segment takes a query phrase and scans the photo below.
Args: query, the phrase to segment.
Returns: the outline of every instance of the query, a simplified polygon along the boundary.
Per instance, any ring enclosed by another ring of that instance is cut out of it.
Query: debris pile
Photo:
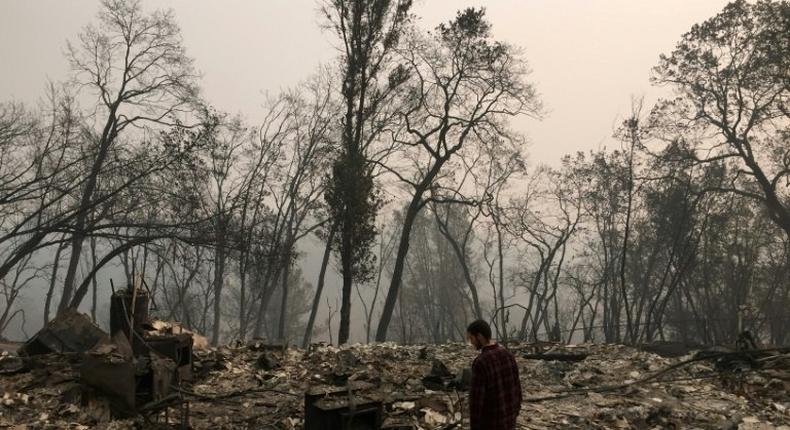
[[[67,425],[81,427],[89,423],[108,423],[109,427],[118,425],[114,420],[143,418],[149,425],[151,417],[158,423],[163,414],[165,425],[170,423],[170,409],[175,408],[180,414],[179,427],[187,428],[187,402],[178,390],[182,383],[191,380],[193,365],[193,335],[189,333],[173,333],[170,327],[149,319],[149,294],[137,288],[132,287],[115,293],[111,296],[110,335],[94,324],[88,317],[73,310],[66,310],[51,321],[18,350],[18,356],[4,355],[1,361],[4,376],[29,373],[31,378],[23,385],[13,384],[9,390],[3,380],[4,406],[10,407],[21,401],[20,411],[25,411],[31,399],[31,393],[42,396],[47,406],[37,403],[33,405],[39,413],[32,422],[25,422],[22,426],[48,428],[53,417],[76,418]],[[7,425],[6,410],[0,413],[0,425]],[[63,428],[64,423],[59,423],[52,428]],[[43,392],[35,394],[39,388]]]
[[[175,402],[187,403],[189,429],[236,429],[259,428],[288,429],[433,429],[468,428],[468,367],[477,353],[464,344],[402,346],[389,343],[341,347],[316,344],[306,350],[256,341],[217,348],[195,349],[191,359],[191,380],[170,387],[177,400],[156,412],[119,421],[100,415],[102,396],[91,397],[93,403],[80,402],[81,370],[92,353],[58,352],[21,358],[6,354],[0,360],[0,369],[12,369],[0,376],[0,427],[33,429],[62,428],[133,428],[135,423],[145,428],[179,428],[184,421]],[[524,397],[518,428],[533,429],[659,429],[670,428],[775,429],[790,430],[790,354],[779,351],[761,353],[752,367],[723,368],[720,361],[693,352],[679,357],[664,357],[644,350],[618,345],[545,346],[536,351],[534,345],[510,344],[519,364]],[[125,364],[129,350],[106,340],[91,349]]]

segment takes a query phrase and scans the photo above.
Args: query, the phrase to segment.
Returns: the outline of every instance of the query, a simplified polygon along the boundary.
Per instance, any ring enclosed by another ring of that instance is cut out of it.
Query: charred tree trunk
[[[218,345],[219,341],[221,326],[221,300],[224,283],[224,276],[226,255],[225,232],[224,224],[218,230],[218,236],[219,242],[215,248],[215,264],[213,284],[214,303],[213,310],[214,310],[211,343],[214,346]],[[224,220],[219,221],[224,223]]]
[[[440,170],[446,159],[440,159],[433,167],[429,173],[416,190],[408,207],[404,220],[402,228],[398,250],[392,276],[390,287],[387,295],[378,328],[375,340],[378,342],[386,342],[387,332],[399,293],[402,281],[404,267],[409,247],[410,233],[417,215],[424,205],[422,197],[427,189]]]
[[[70,259],[63,287],[63,291],[58,309],[58,314],[62,313],[72,302],[77,269],[79,265],[83,244],[86,237],[85,231],[93,197],[98,183],[98,176],[104,166],[104,162],[108,155],[110,147],[114,141],[117,134],[118,122],[116,115],[117,110],[120,104],[120,99],[110,106],[110,110],[98,145],[98,151],[87,180],[80,200],[79,209],[73,228],[70,250]],[[123,86],[118,94],[124,93]]]
[[[307,325],[305,331],[302,345],[305,350],[308,347],[311,341],[315,320],[324,286],[326,273],[331,252],[331,246],[335,234],[336,226],[333,224],[328,235],[323,256],[317,283],[316,290]]]
[[[342,345],[347,342],[350,334],[350,324],[351,302],[353,282],[353,278],[352,265],[353,265],[351,235],[349,231],[353,228],[347,221],[343,221],[342,235],[341,256],[342,275],[343,283],[341,293],[340,320],[338,335],[338,344]]]
[[[91,317],[93,322],[96,322],[97,296],[97,282],[95,270],[90,277],[92,283],[91,312]],[[96,246],[96,237],[91,237],[90,242],[91,255],[91,259],[92,267],[95,268],[97,263]]]
[[[474,315],[476,319],[482,319],[483,317],[478,295],[477,286],[472,278],[471,274],[464,250],[466,243],[464,242],[463,250],[462,247],[449,231],[447,224],[443,222],[436,211],[434,211],[435,218],[437,223],[439,232],[446,238],[458,260],[462,268],[463,274],[472,298]]]
[[[50,309],[54,292],[55,286],[57,279],[57,275],[60,265],[60,259],[62,251],[69,245],[65,241],[59,244],[54,257],[52,274],[51,274],[49,287],[46,295],[44,307],[44,322],[45,324],[49,321]]]
[[[282,341],[286,341],[286,331],[288,308],[288,296],[289,290],[290,272],[292,261],[292,257],[294,242],[292,231],[293,218],[292,216],[289,220],[287,245],[284,257],[282,280],[282,291],[280,311],[278,327],[278,340]]]

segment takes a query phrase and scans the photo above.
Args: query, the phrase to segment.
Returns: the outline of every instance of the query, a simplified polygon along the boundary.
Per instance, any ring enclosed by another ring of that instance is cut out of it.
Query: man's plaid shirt
[[[471,430],[511,430],[515,428],[516,418],[520,410],[522,399],[522,394],[517,363],[512,353],[498,344],[485,346],[472,364],[472,377],[470,393],[470,424]]]

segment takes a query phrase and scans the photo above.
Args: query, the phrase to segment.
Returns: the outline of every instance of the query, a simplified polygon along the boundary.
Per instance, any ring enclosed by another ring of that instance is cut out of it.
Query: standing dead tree
[[[26,265],[34,254],[50,246],[65,247],[64,236],[75,213],[72,207],[72,197],[84,182],[82,166],[86,156],[78,149],[83,119],[77,110],[73,97],[61,87],[51,84],[48,88],[47,97],[39,112],[26,112],[21,105],[11,104],[0,105],[0,219],[0,278],[5,278],[18,271],[17,265]]]
[[[416,171],[413,177],[407,177],[392,166],[382,165],[392,174],[409,187],[411,193],[405,213],[391,281],[376,335],[376,341],[385,341],[391,318],[398,298],[409,245],[411,229],[421,209],[432,200],[443,200],[437,180],[447,174],[446,167],[452,159],[463,157],[463,148],[478,145],[506,145],[517,139],[508,132],[505,122],[508,118],[522,114],[537,115],[540,108],[533,88],[524,81],[527,71],[523,61],[511,46],[491,40],[490,25],[485,19],[483,10],[466,9],[448,24],[439,26],[428,38],[416,34],[399,50],[409,80],[401,101],[400,128],[392,137],[403,149],[403,158],[411,162]]]
[[[289,317],[288,301],[289,286],[295,283],[291,278],[291,270],[297,255],[296,247],[300,240],[329,223],[321,214],[322,200],[326,187],[324,173],[328,168],[335,147],[331,137],[331,126],[337,115],[335,102],[332,97],[332,88],[327,81],[319,77],[309,81],[300,87],[283,95],[275,104],[275,110],[284,109],[286,114],[277,116],[267,127],[273,134],[261,134],[262,142],[273,140],[279,148],[280,154],[273,166],[272,181],[265,185],[272,209],[272,217],[268,263],[269,267],[264,269],[264,284],[260,285],[254,335],[261,334],[267,306],[278,285],[281,289],[277,337],[285,338]]]
[[[527,327],[531,327],[531,339],[537,340],[539,328],[543,328],[555,338],[560,329],[559,290],[563,267],[568,255],[569,240],[574,237],[582,220],[582,206],[578,178],[568,171],[557,171],[544,167],[534,172],[530,184],[531,193],[524,198],[513,200],[508,212],[508,227],[512,234],[536,254],[538,264],[536,269],[518,273],[517,278],[521,279],[530,293],[528,305],[521,323],[519,337],[523,339],[527,337]]]
[[[478,286],[475,280],[474,273],[474,262],[472,256],[473,253],[471,249],[474,237],[474,228],[482,212],[480,205],[476,206],[464,224],[462,229],[457,226],[451,227],[451,210],[443,210],[438,205],[434,205],[431,211],[434,215],[437,227],[439,231],[448,242],[463,271],[465,281],[469,289],[470,295],[472,299],[472,311],[476,319],[483,319],[483,313],[480,301]]]
[[[236,248],[236,236],[232,230],[233,221],[241,205],[240,199],[243,192],[243,178],[239,171],[242,157],[245,147],[250,141],[250,135],[239,119],[220,119],[206,136],[207,146],[206,169],[195,173],[203,178],[196,178],[199,182],[205,181],[202,187],[205,191],[204,217],[209,220],[208,230],[213,240],[211,241],[214,255],[213,282],[213,322],[210,340],[213,346],[218,344],[222,327],[222,301],[231,250]]]
[[[525,172],[526,166],[517,140],[514,145],[480,146],[467,149],[464,157],[459,158],[459,166],[454,175],[461,178],[450,183],[455,183],[454,189],[443,191],[457,201],[444,204],[435,201],[430,204],[439,231],[449,243],[462,268],[472,303],[472,312],[478,320],[484,318],[477,284],[471,275],[474,267],[471,260],[475,226],[479,228],[481,216],[485,216],[489,220],[487,232],[496,231],[496,239],[488,243],[487,236],[483,248],[483,257],[489,268],[489,280],[494,291],[495,308],[504,307],[505,270],[504,233],[499,204],[509,190],[509,186]],[[469,219],[464,221],[464,231],[449,228],[449,217],[456,209],[468,214]],[[497,249],[496,256],[490,260],[487,245],[492,245],[495,241]],[[508,315],[503,315],[495,328],[506,327],[504,320]],[[506,337],[497,335],[502,340]],[[470,198],[466,194],[476,196]]]
[[[286,322],[289,310],[288,301],[291,267],[296,256],[296,246],[299,241],[329,221],[316,217],[320,208],[326,185],[323,174],[329,166],[330,155],[335,149],[330,138],[330,126],[335,117],[331,96],[331,86],[317,80],[310,88],[311,92],[307,98],[296,98],[292,101],[296,106],[297,112],[291,149],[292,155],[285,172],[287,190],[281,200],[285,208],[286,225],[283,260],[282,292],[278,330],[278,338],[285,339]]]
[[[196,96],[195,73],[183,47],[179,29],[171,12],[157,11],[145,14],[137,0],[104,0],[98,17],[99,25],[86,27],[76,45],[69,44],[68,57],[75,74],[74,80],[83,88],[90,90],[97,99],[96,110],[101,129],[93,138],[94,149],[90,167],[80,193],[70,241],[70,259],[66,271],[61,299],[58,309],[62,311],[72,304],[76,277],[90,214],[103,168],[119,138],[130,126],[137,127],[153,124],[170,126],[179,125],[176,116],[191,108]]]
[[[376,271],[374,293],[369,303],[365,301],[358,285],[356,286],[358,295],[363,307],[365,318],[365,339],[366,343],[370,343],[374,318],[374,314],[381,294],[381,287],[384,280],[384,273],[388,263],[391,259],[395,246],[397,238],[397,231],[391,223],[383,223],[379,229],[379,242],[377,258],[378,264]]]
[[[686,156],[695,162],[703,164],[726,162],[731,164],[733,176],[723,185],[709,188],[708,192],[731,192],[764,204],[772,220],[790,236],[790,144],[790,111],[788,107],[790,72],[790,3],[786,1],[759,1],[755,3],[738,0],[727,5],[719,14],[691,28],[669,55],[662,55],[659,65],[654,69],[653,83],[675,89],[677,98],[660,102],[652,115],[668,140],[684,140],[694,147],[694,151]]]

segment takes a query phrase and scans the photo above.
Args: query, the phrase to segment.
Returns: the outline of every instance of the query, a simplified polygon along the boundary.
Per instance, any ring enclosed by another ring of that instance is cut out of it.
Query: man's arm
[[[479,360],[475,360],[472,367],[472,374],[471,385],[469,394],[470,402],[470,430],[479,430],[484,429],[485,423],[482,422],[483,411],[485,395],[485,378],[484,369]]]

